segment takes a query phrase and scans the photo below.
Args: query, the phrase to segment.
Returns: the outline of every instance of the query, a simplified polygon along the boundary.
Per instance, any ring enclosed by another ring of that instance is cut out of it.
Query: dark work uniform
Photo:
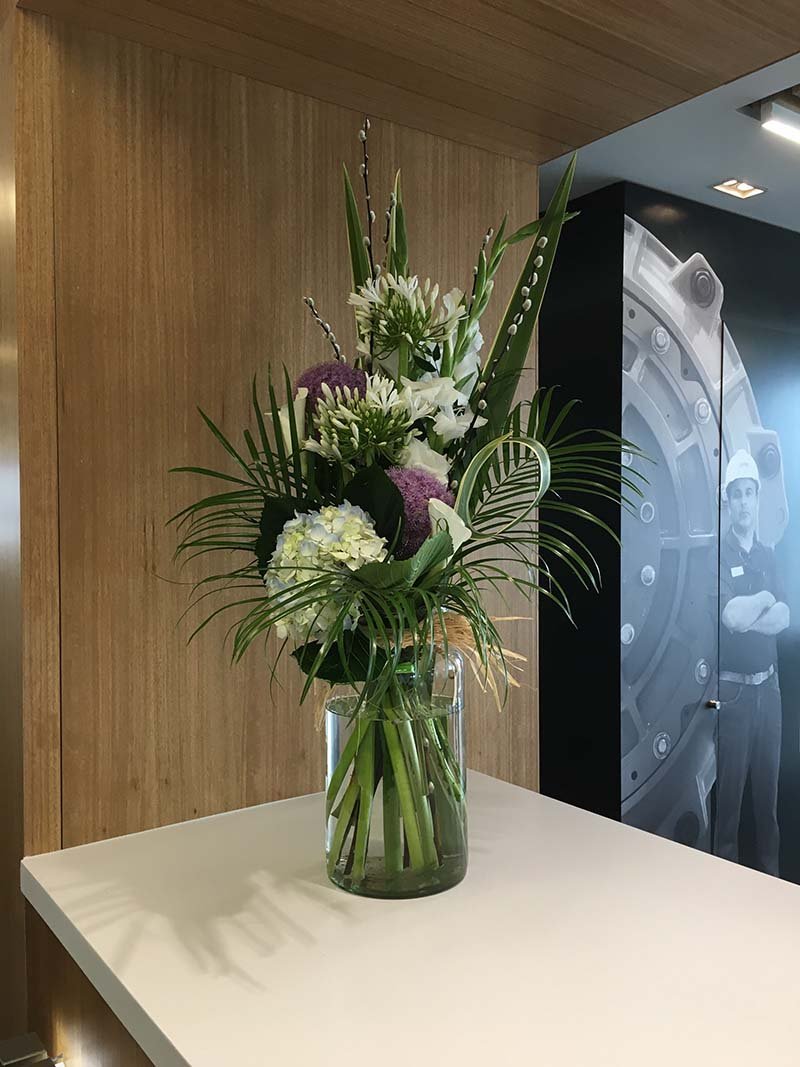
[[[738,837],[742,799],[748,772],[751,778],[756,838],[756,860],[759,870],[778,876],[779,832],[776,813],[781,739],[782,710],[777,671],[777,637],[753,632],[733,633],[720,623],[720,707],[718,723],[718,781],[715,853],[722,857],[738,862]],[[720,555],[720,615],[731,599],[770,591],[778,602],[784,599],[778,580],[774,552],[755,539],[750,553],[745,552],[731,529],[723,540]]]

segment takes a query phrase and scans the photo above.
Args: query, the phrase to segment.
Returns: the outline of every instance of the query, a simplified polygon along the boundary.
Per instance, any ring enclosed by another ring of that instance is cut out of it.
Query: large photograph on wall
[[[621,749],[622,817],[626,822],[773,874],[800,881],[800,666],[797,662],[800,568],[793,542],[800,534],[790,520],[800,486],[787,457],[798,454],[800,382],[800,310],[797,305],[794,265],[800,254],[800,235],[636,186],[627,188],[624,246],[622,433],[644,448],[652,459],[646,496],[623,520],[621,606]]]

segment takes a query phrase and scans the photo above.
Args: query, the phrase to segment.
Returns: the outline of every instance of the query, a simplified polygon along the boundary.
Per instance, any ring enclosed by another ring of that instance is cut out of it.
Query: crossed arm
[[[790,612],[787,604],[779,601],[766,589],[757,594],[732,598],[725,607],[722,614],[722,622],[729,631],[742,633],[750,631],[770,635],[777,635],[790,625]]]

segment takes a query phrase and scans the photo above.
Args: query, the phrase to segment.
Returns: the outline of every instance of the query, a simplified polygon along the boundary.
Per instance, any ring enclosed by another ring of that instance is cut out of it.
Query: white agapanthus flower
[[[412,437],[401,458],[400,465],[407,468],[419,468],[432,475],[444,485],[448,485],[450,466],[448,459],[443,455],[432,448],[427,441]]]
[[[425,351],[432,345],[442,344],[451,337],[466,310],[462,303],[463,293],[457,289],[452,290],[439,301],[439,285],[431,285],[429,278],[422,284],[417,276],[403,277],[388,272],[368,281],[349,297],[349,303],[354,307],[359,336],[358,351],[378,358],[394,356],[403,343],[418,351]]]
[[[368,464],[379,457],[391,464],[397,463],[408,444],[411,430],[411,419],[393,381],[381,375],[367,376],[367,386],[363,398],[358,391],[339,387],[333,390],[324,382],[321,387],[323,396],[317,402],[313,417],[315,435],[305,442],[305,449],[352,468],[354,459],[358,458]]]
[[[327,573],[345,570],[355,571],[365,563],[384,560],[386,553],[386,541],[376,533],[372,520],[361,508],[345,502],[337,506],[327,506],[318,511],[299,514],[285,523],[264,576],[264,582],[268,595],[277,597],[276,605],[290,607],[293,601],[300,601],[299,606],[276,624],[276,631],[280,639],[314,640],[324,636],[337,618],[340,608],[320,587],[318,597],[310,586],[305,593],[301,584],[323,577]],[[355,615],[348,615],[343,626],[348,629],[354,628],[358,620]]]

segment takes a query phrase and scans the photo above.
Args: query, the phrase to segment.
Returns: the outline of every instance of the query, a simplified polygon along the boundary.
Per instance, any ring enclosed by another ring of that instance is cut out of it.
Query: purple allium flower
[[[322,396],[322,385],[327,384],[333,392],[337,387],[348,388],[352,391],[357,389],[361,398],[366,394],[367,378],[364,371],[336,361],[330,361],[319,364],[308,369],[299,376],[295,384],[294,390],[295,396],[299,388],[309,388],[308,403],[312,412],[316,409],[317,403]]]
[[[395,467],[388,470],[387,474],[400,491],[404,504],[405,523],[402,543],[396,553],[398,559],[408,558],[414,554],[431,532],[431,523],[428,511],[429,499],[436,498],[451,506],[454,502],[454,494],[434,476],[419,468],[403,468]]]

